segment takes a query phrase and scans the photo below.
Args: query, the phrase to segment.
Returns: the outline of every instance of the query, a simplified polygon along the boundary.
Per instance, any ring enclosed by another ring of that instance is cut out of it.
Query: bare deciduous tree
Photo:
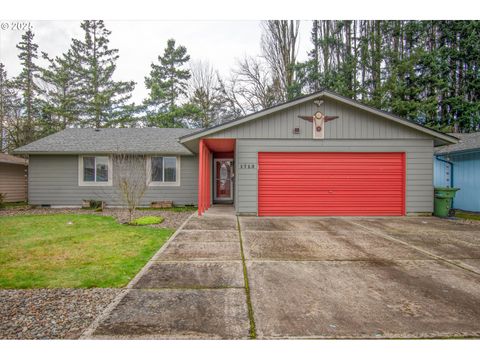
[[[221,91],[221,81],[219,75],[208,62],[203,62],[199,61],[193,63],[191,67],[190,91],[190,102],[197,107],[200,111],[193,119],[193,124],[195,127],[206,128],[221,122],[221,116],[223,104],[223,99]]]
[[[8,78],[4,65],[0,62],[0,152],[9,152],[17,147],[26,143],[25,129],[26,129],[24,117],[22,119],[21,108],[21,97],[12,80]]]
[[[26,120],[24,116],[22,116],[20,107],[11,109],[8,115],[3,118],[3,130],[2,147],[0,151],[9,153],[15,149],[26,144],[27,142],[27,138],[26,134],[28,129]]]
[[[232,75],[225,87],[226,95],[230,102],[237,110],[240,115],[246,115],[274,105],[281,101],[279,92],[280,90],[279,84],[273,79],[267,65],[260,58],[246,57],[237,63],[237,68],[232,71]]]
[[[297,43],[300,21],[288,20],[270,20],[263,22],[263,31],[261,43],[263,55],[269,65],[274,80],[279,82],[281,89],[282,101],[289,99],[296,95],[291,93],[295,80],[295,68],[298,49],[298,43]]]
[[[127,210],[129,215],[129,223],[134,219],[135,212],[147,190],[151,181],[150,168],[147,164],[147,157],[144,155],[118,153],[113,155],[112,159],[114,166],[114,186]]]

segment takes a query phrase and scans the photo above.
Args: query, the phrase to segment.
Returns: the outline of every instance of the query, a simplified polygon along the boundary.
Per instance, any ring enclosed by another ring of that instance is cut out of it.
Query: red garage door
[[[306,215],[405,215],[405,153],[258,153],[258,212],[259,216]]]

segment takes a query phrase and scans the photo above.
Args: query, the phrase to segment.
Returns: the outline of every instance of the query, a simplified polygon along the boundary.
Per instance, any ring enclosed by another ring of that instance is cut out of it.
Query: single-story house
[[[460,133],[450,134],[460,139],[457,144],[442,146],[435,149],[434,174],[434,185],[440,187],[453,187],[461,189],[456,194],[453,204],[453,208],[471,211],[480,212],[480,132],[466,134]]]
[[[27,200],[27,177],[28,161],[24,158],[13,156],[8,154],[0,153],[0,192],[4,197],[4,202],[19,202]]]
[[[427,128],[328,91],[319,91],[220,125],[201,130],[160,128],[117,129],[68,129],[17,149],[16,153],[28,154],[30,159],[29,202],[34,205],[63,206],[80,206],[83,199],[100,199],[113,206],[120,204],[113,195],[115,191],[115,166],[111,155],[119,152],[145,155],[148,170],[149,186],[141,204],[146,205],[153,201],[170,200],[179,205],[186,204],[198,205],[200,215],[213,203],[233,203],[237,213],[263,216],[294,215],[404,215],[408,213],[431,213],[433,209],[433,147],[457,143],[456,137]]]

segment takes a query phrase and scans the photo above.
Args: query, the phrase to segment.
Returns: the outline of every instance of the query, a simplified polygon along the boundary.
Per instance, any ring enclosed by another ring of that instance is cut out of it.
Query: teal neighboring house
[[[450,134],[460,139],[457,144],[439,147],[435,149],[434,174],[434,187],[455,187],[460,189],[456,194],[453,205],[454,208],[470,211],[480,212],[480,131],[475,133],[463,134],[460,133]]]

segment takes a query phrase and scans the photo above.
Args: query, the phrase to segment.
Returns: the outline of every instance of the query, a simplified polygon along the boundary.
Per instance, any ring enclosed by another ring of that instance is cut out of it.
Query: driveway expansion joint
[[[254,316],[253,307],[250,294],[250,290],[247,271],[246,262],[244,254],[243,241],[242,237],[240,223],[238,215],[237,218],[237,223],[241,254],[243,270],[245,287],[247,305],[250,324],[250,339],[256,339],[257,337],[256,330],[256,326]]]
[[[370,228],[364,225],[349,219],[349,222],[386,239],[399,243],[423,253],[435,259],[446,263],[454,267],[460,268],[476,275],[480,275],[480,272],[469,268],[454,261],[459,259],[450,260],[426,250],[402,240],[396,238],[392,236]]]

